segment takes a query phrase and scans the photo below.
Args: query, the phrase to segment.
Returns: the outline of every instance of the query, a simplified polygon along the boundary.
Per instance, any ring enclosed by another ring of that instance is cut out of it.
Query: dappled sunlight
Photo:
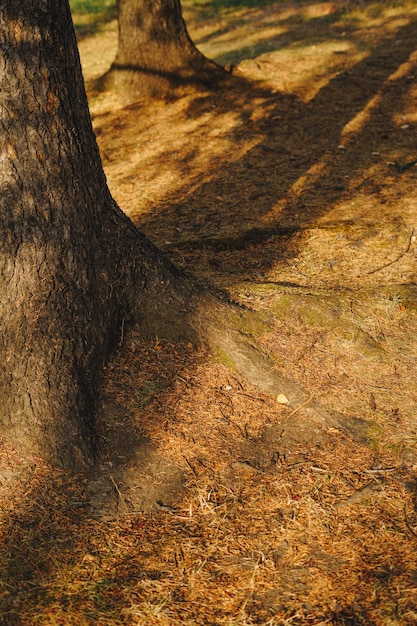
[[[346,124],[342,132],[342,145],[348,142],[352,135],[360,132],[369,121],[382,102],[382,94],[379,93],[372,97],[363,109],[351,120]],[[401,93],[401,111],[394,113],[392,120],[395,126],[399,127],[405,130],[407,122],[411,122],[417,120],[417,110],[416,101],[417,91],[413,83],[405,93]],[[409,82],[415,77],[410,73],[417,70],[416,65],[417,57],[415,52],[410,57],[408,61],[400,65],[386,80],[386,85],[405,79]]]
[[[92,111],[109,185],[117,201],[143,231],[159,245],[173,251],[174,261],[187,267],[186,248],[202,250],[196,266],[192,252],[193,271],[210,266],[210,275],[223,286],[232,285],[240,266],[236,265],[238,252],[229,252],[224,261],[213,259],[211,251],[200,249],[204,242],[227,247],[256,231],[254,237],[269,238],[273,232],[295,229],[308,232],[317,223],[363,219],[366,213],[368,223],[387,220],[372,243],[376,248],[374,270],[383,265],[384,254],[389,260],[398,257],[409,234],[408,217],[412,220],[415,193],[413,185],[397,187],[396,171],[409,171],[414,157],[406,108],[412,115],[415,108],[409,80],[414,70],[414,55],[403,51],[398,62],[390,62],[408,26],[394,37],[392,23],[387,25],[384,11],[374,18],[380,22],[370,34],[352,27],[333,38],[333,23],[327,27],[327,38],[319,27],[320,39],[304,45],[299,39],[277,51],[240,63],[236,70],[237,83],[226,91],[209,94],[192,94],[173,102],[140,102],[130,107],[106,110],[105,99],[92,100]],[[325,241],[313,250],[301,236],[294,251],[292,244],[264,245],[259,260],[256,246],[244,264],[250,275],[273,281],[279,280],[308,284],[312,279],[328,285],[342,281],[353,282],[359,278],[368,285],[382,277],[377,273],[360,272],[370,248],[353,249],[340,245],[327,263]],[[406,256],[407,263],[396,263],[382,274],[385,281],[413,279],[412,258]],[[400,197],[404,207],[402,237],[387,256],[396,218],[392,213],[392,202],[398,203]],[[381,185],[388,180],[393,184],[388,194]],[[314,41],[314,29],[304,36]],[[384,111],[389,106],[393,119]]]
[[[237,75],[240,75],[276,92],[294,93],[305,102],[312,100],[327,84],[341,72],[353,66],[365,58],[367,54],[358,50],[352,42],[335,40],[304,46],[297,46],[297,50],[291,47],[274,52],[262,54],[254,60],[243,61],[238,67]]]
[[[273,50],[276,46],[280,46],[281,36],[290,31],[294,24],[329,15],[336,10],[335,4],[331,2],[301,4],[295,7],[285,4],[276,3],[259,8],[241,8],[229,9],[227,21],[220,21],[220,29],[218,20],[210,19],[206,22],[190,24],[190,32],[195,42],[204,54],[221,63],[226,62],[240,61],[242,58],[256,56],[262,52],[269,49]],[[242,55],[242,45],[244,41],[245,55]],[[187,9],[184,14],[187,18]]]
[[[270,113],[271,105],[264,102],[268,97],[266,93],[237,104],[235,109],[225,110],[222,93],[192,114],[193,96],[188,96],[179,102],[157,103],[141,103],[126,110],[116,94],[92,94],[90,106],[110,187],[117,201],[130,216],[143,225],[145,214],[155,216],[164,212],[166,203],[179,203],[210,181],[214,184],[220,167],[226,171],[252,154],[255,148],[269,142],[262,126]],[[336,3],[323,2],[292,7],[275,4],[259,9],[236,9],[236,16],[224,21],[211,18],[205,23],[189,23],[190,34],[205,41],[199,46],[208,57],[215,58],[220,46],[225,54],[241,54],[239,47],[244,40],[246,55],[248,47],[260,45],[258,57],[241,61],[235,70],[236,77],[244,79],[284,98],[275,114],[277,129],[288,114],[281,111],[286,95],[308,104],[332,87],[332,82],[366,61],[380,38],[392,35],[400,25],[409,20],[395,7],[384,7],[372,16],[356,11],[350,15],[338,14]],[[248,227],[257,223],[268,224],[286,211],[298,189],[313,188],[313,180],[319,180],[318,171],[328,163],[327,156],[317,156],[288,185],[289,201],[281,197],[282,183],[278,172],[270,177],[270,186],[276,189],[276,199],[257,216],[255,211],[249,220],[244,220]],[[115,55],[117,43],[116,23],[110,23],[99,38],[98,49],[94,38],[82,39],[80,46],[87,86],[105,72]],[[332,148],[343,147],[364,129],[378,106],[380,96],[377,92],[347,120],[341,128]],[[223,188],[211,194],[220,198],[216,211],[220,214],[233,203]],[[167,233],[164,241],[173,241],[173,229],[184,230],[180,225],[169,227],[166,222]],[[415,112],[408,103],[407,120],[398,120],[400,126],[414,120]],[[274,150],[288,154],[287,141],[284,137]],[[194,217],[202,229],[208,218],[200,212]],[[411,56],[401,71],[407,73],[412,62]],[[325,133],[326,120],[322,119],[323,129]],[[236,228],[232,219],[230,229]],[[290,99],[286,108],[291,109]],[[242,193],[241,202],[246,202]]]
[[[365,10],[360,10],[349,12],[349,18],[345,24],[353,23],[358,35],[367,39],[377,38],[379,30],[383,29],[385,34],[394,33],[400,28],[406,25],[412,13],[416,13],[416,8],[413,2],[410,2],[406,16],[404,13],[404,6],[395,7],[389,3],[381,3],[380,10],[378,11],[370,9],[369,11]]]
[[[292,193],[297,196],[299,196],[304,193],[310,188],[318,182],[325,172],[327,165],[328,165],[324,159],[314,164],[309,168],[307,169],[305,173],[298,178],[292,186],[289,191],[290,195]]]
[[[393,74],[390,78],[391,81],[399,80],[408,77],[409,87],[407,91],[401,95],[402,103],[401,101],[402,109],[394,115],[393,120],[396,125],[401,127],[405,124],[417,122],[417,52],[413,52],[410,56],[408,61],[400,66],[397,72]]]
[[[294,283],[308,287],[337,288],[342,279],[344,288],[372,287],[375,283],[375,273],[380,283],[389,284],[401,283],[408,284],[416,281],[415,255],[417,249],[411,240],[414,232],[412,225],[384,222],[379,225],[372,220],[366,222],[367,214],[375,213],[378,209],[378,203],[370,201],[368,197],[360,196],[358,200],[358,206],[352,207],[347,203],[341,203],[327,216],[327,220],[317,225],[317,229],[311,229],[306,236],[299,254],[286,262],[279,262],[262,277],[265,281]],[[361,225],[355,225],[360,201],[360,206],[365,222]],[[401,259],[400,268],[394,264]],[[382,213],[381,218],[385,218],[390,216]],[[415,213],[415,203],[412,211]]]
[[[273,40],[281,35],[288,32],[289,28],[279,25],[259,28],[259,32],[258,30],[244,23],[241,28],[236,28],[223,34],[213,37],[208,44],[202,44],[198,45],[198,39],[196,42],[200,50],[205,54],[220,64],[240,60],[242,42],[243,38],[245,42],[245,56],[250,58],[258,55],[260,48],[265,47],[269,48],[273,47]]]
[[[343,148],[349,142],[350,138],[361,131],[369,121],[377,108],[381,103],[381,94],[378,94],[371,98],[369,102],[346,124],[341,133],[341,137],[340,148]]]
[[[416,77],[410,73],[417,70],[417,51],[411,53],[408,59],[405,63],[400,64],[397,70],[390,75],[388,79],[390,81],[394,81],[405,78],[409,75],[409,79],[411,80]]]
[[[227,157],[229,164],[238,160],[260,140],[255,136],[244,138],[238,145],[234,138],[236,129],[242,126],[240,111],[217,112],[214,104],[200,114],[190,116],[189,109],[193,102],[192,96],[173,103],[152,103],[149,107],[144,103],[136,107],[137,115],[131,116],[135,106],[126,111],[119,111],[117,123],[113,122],[109,130],[105,119],[98,117],[93,122],[99,136],[103,160],[110,188],[123,210],[135,221],[145,211],[162,211],[161,203],[167,196],[180,192],[186,182],[188,194],[192,187],[201,185],[216,176],[219,163]],[[171,125],[174,115],[176,120],[174,133]],[[152,124],[147,123],[151,117]]]

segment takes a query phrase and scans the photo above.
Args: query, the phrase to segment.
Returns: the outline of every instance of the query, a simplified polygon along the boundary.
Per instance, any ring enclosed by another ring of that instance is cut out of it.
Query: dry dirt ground
[[[311,418],[305,407],[288,408],[285,396],[270,399],[251,386],[221,356],[161,340],[146,343],[137,333],[130,333],[107,369],[99,418],[103,455],[91,482],[55,471],[36,459],[19,459],[13,450],[2,447],[0,482],[2,551],[0,555],[0,619],[2,624],[82,625],[86,624],[213,625],[409,625],[417,623],[417,389],[415,381],[417,313],[416,259],[417,215],[417,52],[417,9],[413,2],[309,2],[229,3],[229,8],[183,3],[191,35],[206,55],[232,67],[233,78],[227,88],[213,93],[187,93],[181,99],[124,104],[119,95],[95,92],[95,82],[113,59],[117,42],[115,21],[79,31],[81,52],[94,125],[112,194],[136,224],[184,270],[260,315],[256,336],[276,367],[324,405],[347,416],[354,429],[333,428]]]

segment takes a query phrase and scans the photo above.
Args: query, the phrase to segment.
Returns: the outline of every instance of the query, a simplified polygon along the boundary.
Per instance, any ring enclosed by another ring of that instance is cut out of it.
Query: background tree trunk
[[[93,463],[96,444],[94,421],[94,402],[99,376],[108,352],[118,340],[121,326],[133,319],[140,320],[144,330],[151,332],[160,321],[166,333],[179,334],[189,308],[186,304],[193,287],[135,228],[115,204],[108,190],[90,120],[74,32],[67,0],[24,0],[3,0],[0,7],[0,55],[2,71],[2,88],[0,95],[1,168],[0,267],[0,423],[2,436],[14,438],[22,446],[49,457],[56,463],[78,470]],[[178,311],[178,329],[174,311]]]
[[[190,39],[183,17],[179,0],[118,0],[119,43],[116,58],[103,82],[105,87],[115,89],[124,94],[124,98],[132,101],[142,97],[159,97],[164,96],[181,86],[194,85],[215,86],[227,73],[219,66],[205,58],[198,50]]]

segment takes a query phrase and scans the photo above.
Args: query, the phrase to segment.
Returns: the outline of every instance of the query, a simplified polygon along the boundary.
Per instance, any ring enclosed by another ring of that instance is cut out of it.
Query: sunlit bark
[[[182,14],[179,0],[118,0],[119,43],[116,58],[104,80],[105,87],[116,88],[126,100],[134,100],[142,97],[155,96],[164,96],[182,87],[189,85],[203,85],[207,87],[216,85],[226,74],[224,70],[201,54],[190,39]]]

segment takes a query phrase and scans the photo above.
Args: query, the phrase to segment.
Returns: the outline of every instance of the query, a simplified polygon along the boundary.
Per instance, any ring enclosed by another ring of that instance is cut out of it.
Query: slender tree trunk
[[[177,334],[175,319],[181,327],[188,308],[186,304],[193,287],[135,228],[115,204],[108,190],[89,116],[74,32],[67,0],[3,0],[0,7],[0,57],[2,76],[0,99],[1,166],[0,271],[0,423],[2,436],[11,436],[23,446],[52,458],[55,462],[78,470],[93,462],[96,444],[94,422],[94,401],[99,375],[109,351],[118,339],[121,325],[139,319],[145,332],[160,321],[165,331]]]
[[[213,62],[204,57],[195,46],[189,36],[183,17],[179,0],[118,0],[119,43],[116,58],[104,80],[105,87],[118,90],[124,98],[131,101],[143,97],[161,97],[187,85],[214,86],[226,76],[226,72]]]

